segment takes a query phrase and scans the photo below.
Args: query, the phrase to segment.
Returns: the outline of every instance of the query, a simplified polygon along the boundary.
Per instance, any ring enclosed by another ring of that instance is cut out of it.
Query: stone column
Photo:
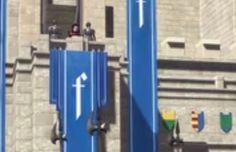
[[[12,86],[6,86],[6,135],[5,133],[6,139],[6,152],[15,152],[15,115],[14,110],[15,112],[14,99],[14,92]]]
[[[125,136],[127,135],[127,130],[126,126],[127,122],[126,123],[127,118],[128,118],[126,114],[127,108],[126,100],[122,100],[123,98],[121,100],[122,92],[126,91],[122,85],[121,76],[120,72],[119,57],[111,56],[110,55],[109,60],[108,85],[108,105],[103,109],[102,116],[102,120],[103,120],[109,124],[109,130],[101,139],[101,151],[114,152],[125,152],[124,148],[126,143],[127,143]]]
[[[7,11],[8,11],[7,32],[7,61],[14,61],[15,59],[18,55],[18,37],[19,27],[18,23],[19,15],[19,0],[8,0],[8,7]],[[12,43],[13,42],[15,43]]]
[[[33,152],[32,145],[32,88],[31,75],[29,71],[18,69],[15,76],[14,91],[14,97],[15,113],[14,111],[15,119],[15,147],[15,151],[18,152]]]
[[[25,57],[25,55],[30,54],[30,49],[29,51],[28,46],[30,46],[33,44],[35,44],[37,39],[38,39],[40,31],[40,12],[40,0],[23,0],[25,1],[20,1],[19,6],[19,18],[18,22],[19,26],[18,38],[19,42],[19,51],[18,56],[21,57]]]
[[[47,59],[44,55],[44,58],[40,58],[37,54],[34,58],[35,59],[34,66],[32,73],[32,91],[33,89],[32,96],[33,101],[32,106],[32,112],[33,122],[32,120],[33,128],[33,151],[36,152],[58,152],[59,150],[58,142],[57,141],[57,145],[53,145],[50,140],[50,136],[51,130],[52,127],[56,117],[55,113],[56,111],[49,103],[49,70],[47,66],[44,65],[48,65],[48,57]]]

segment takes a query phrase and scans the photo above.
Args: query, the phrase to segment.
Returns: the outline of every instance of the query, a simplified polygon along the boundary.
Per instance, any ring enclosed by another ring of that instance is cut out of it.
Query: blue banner
[[[50,61],[50,65],[49,63],[50,67],[49,69],[50,71],[50,77],[49,75],[50,81],[50,91],[49,96],[50,96],[49,98],[50,104],[57,104],[58,98],[58,88],[59,80],[58,82],[59,74],[59,54],[60,52],[56,50],[51,50],[53,51],[50,51],[49,59]]]
[[[50,53],[50,104],[56,104],[57,110],[59,113],[60,129],[65,139],[61,142],[62,146],[62,151],[65,152],[81,151],[86,152],[97,152],[98,148],[98,132],[98,128],[94,130],[93,126],[99,126],[100,122],[99,115],[99,111],[101,107],[107,105],[107,54],[100,52],[93,52],[71,51],[65,51],[52,50]]]
[[[156,35],[156,18],[155,20],[156,12],[155,5],[155,0],[128,0],[128,50],[129,72],[129,81],[130,101],[129,110],[130,118],[129,116],[130,121],[129,126],[130,124],[130,152],[158,152],[158,143],[157,139],[158,131],[158,115],[157,110],[158,106],[157,93],[157,76],[156,72],[157,68],[156,55],[156,42],[157,44]]]
[[[0,77],[0,120],[1,124],[0,129],[0,152],[4,152],[5,150],[5,60],[6,42],[6,0],[1,0],[0,3],[0,40]]]

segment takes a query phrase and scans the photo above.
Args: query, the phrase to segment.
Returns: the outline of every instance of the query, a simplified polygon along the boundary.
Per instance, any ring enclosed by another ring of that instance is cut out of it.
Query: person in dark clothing
[[[71,26],[71,30],[68,35],[70,36],[68,37],[79,36],[81,35],[80,32],[79,24],[76,23]]]
[[[91,41],[95,41],[96,40],[95,31],[95,30],[91,28],[91,24],[92,23],[88,22],[86,23],[86,27],[83,31],[83,37],[88,40]]]
[[[60,28],[57,24],[57,22],[54,18],[52,21],[52,25],[51,25],[48,27],[49,37],[53,39],[55,39],[59,38],[60,32]]]

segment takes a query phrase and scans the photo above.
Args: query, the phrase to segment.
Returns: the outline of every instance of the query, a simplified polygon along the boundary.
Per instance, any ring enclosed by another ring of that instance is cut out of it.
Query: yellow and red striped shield
[[[192,121],[191,122],[192,126],[195,131],[200,132],[204,127],[204,113],[202,112],[198,113],[194,111],[192,111],[191,118],[192,116]]]

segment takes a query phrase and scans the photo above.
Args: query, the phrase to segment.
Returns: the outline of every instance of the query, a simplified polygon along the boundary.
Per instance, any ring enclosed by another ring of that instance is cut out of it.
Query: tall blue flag
[[[5,59],[6,41],[6,0],[1,0],[0,3],[0,124],[1,122],[0,131],[0,152],[4,152],[5,150]]]
[[[129,112],[130,138],[130,152],[158,152],[158,143],[157,139],[158,131],[157,94],[157,76],[156,72],[157,68],[156,55],[156,22],[155,18],[156,12],[155,5],[155,0],[128,0],[128,50],[129,72],[129,80],[130,102]]]

